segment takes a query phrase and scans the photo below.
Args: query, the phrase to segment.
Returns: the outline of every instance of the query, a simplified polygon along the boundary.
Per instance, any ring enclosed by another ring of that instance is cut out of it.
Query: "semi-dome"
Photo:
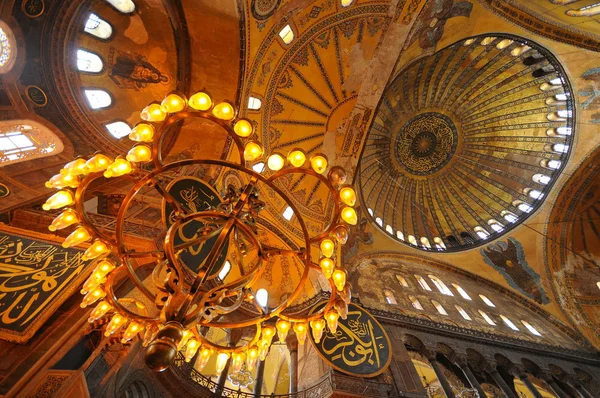
[[[570,86],[560,65],[554,56],[537,44],[514,36],[496,34],[468,38],[414,62],[399,73],[385,91],[369,133],[361,161],[359,177],[363,202],[374,222],[397,240],[425,250],[445,250],[454,251],[476,246],[513,228],[524,220],[539,207],[567,160],[573,131],[574,115]]]

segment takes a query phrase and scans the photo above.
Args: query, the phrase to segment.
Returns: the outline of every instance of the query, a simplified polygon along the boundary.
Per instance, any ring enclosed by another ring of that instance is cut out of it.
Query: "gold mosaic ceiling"
[[[398,240],[426,250],[459,250],[485,243],[489,238],[506,232],[524,220],[538,208],[567,159],[573,121],[570,88],[561,67],[549,52],[533,43],[511,36],[481,36],[463,40],[413,63],[398,74],[385,92],[368,135],[361,161],[359,182],[364,202],[375,223]]]

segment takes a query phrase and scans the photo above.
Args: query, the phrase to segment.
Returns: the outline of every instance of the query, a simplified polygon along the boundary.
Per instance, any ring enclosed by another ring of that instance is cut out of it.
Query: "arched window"
[[[250,110],[259,111],[262,105],[262,101],[258,98],[251,96],[250,96],[248,100],[248,109]]]
[[[396,277],[399,283],[404,287],[409,287],[409,286],[406,280],[403,276],[397,275],[396,276]]]
[[[109,93],[104,90],[100,89],[86,89],[84,92],[87,98],[89,104],[92,109],[99,109],[109,107],[112,103],[112,99]]]
[[[521,320],[521,323],[533,334],[537,336],[541,336],[541,334],[530,324],[527,321]]]
[[[289,44],[293,41],[294,37],[294,33],[290,25],[286,25],[279,33],[280,38],[282,39],[285,44]]]
[[[422,289],[429,291],[431,291],[431,289],[427,283],[424,278],[418,275],[414,275]]]
[[[543,159],[540,164],[544,167],[554,170],[559,169],[562,163],[562,162],[558,160],[549,160]]]
[[[517,221],[518,219],[518,217],[512,213],[508,211],[505,210],[501,212],[501,216],[507,221],[511,223],[513,223]]]
[[[393,235],[393,229],[391,225],[390,227],[389,223],[387,226],[386,224],[386,232],[387,232],[392,235]]]
[[[435,244],[437,249],[441,250],[445,250],[446,248],[446,246],[442,239],[440,237],[436,237],[434,238],[434,242]]]
[[[374,216],[374,213],[372,209],[370,208],[367,209],[367,210],[370,215],[370,216]]]
[[[517,208],[522,211],[526,213],[530,213],[533,209],[529,204],[525,203],[521,203],[519,204],[518,204]]]
[[[341,5],[342,7],[346,7],[350,6],[353,2],[355,0],[341,0]]]
[[[222,281],[224,280],[231,270],[231,264],[227,259],[218,275],[218,278]]]
[[[434,300],[431,301],[434,306],[440,314],[444,315],[448,315],[448,314],[441,304],[438,302]]]
[[[61,153],[64,149],[62,141],[52,132],[41,124],[28,120],[13,120],[0,122],[0,166],[17,163],[29,160],[57,154]]]
[[[265,167],[265,163],[263,162],[259,162],[255,164],[252,167],[253,170],[258,173],[262,173]]]
[[[105,0],[119,11],[123,13],[130,13],[134,12],[136,7],[135,6],[134,2],[131,0]]]
[[[513,40],[509,39],[504,39],[502,40],[495,46],[499,49],[503,49],[507,47],[514,42]]]
[[[282,215],[285,220],[290,221],[292,218],[294,214],[294,213],[293,209],[289,206],[287,206]]]
[[[532,176],[532,180],[537,183],[540,184],[545,185],[549,183],[551,179],[549,176],[541,174],[536,174]]]
[[[383,226],[383,221],[380,217],[376,217],[375,222],[376,220],[376,222],[379,226]]]
[[[433,275],[428,275],[429,279],[433,282],[436,287],[442,294],[450,296],[453,296],[453,294],[447,286],[437,277]]]
[[[16,41],[13,33],[9,26],[5,22],[0,21],[0,74],[6,73],[12,69],[16,60],[16,54],[17,50]]]
[[[397,302],[394,294],[391,290],[387,289],[384,289],[384,294],[387,304],[391,304],[393,305],[397,304]]]
[[[79,71],[87,72],[92,73],[98,73],[102,71],[103,67],[103,63],[101,59],[98,55],[88,51],[81,49],[77,49],[77,67]]]
[[[399,231],[396,231],[396,237],[400,240],[404,241],[404,236],[403,232]]]
[[[105,21],[99,17],[95,14],[91,13],[88,17],[85,26],[84,31],[98,38],[103,39],[107,39],[111,37],[113,30],[110,24]]]
[[[482,317],[489,325],[496,326],[495,322],[484,312],[482,310],[478,310],[478,311]]]
[[[558,127],[557,129],[556,127],[556,132],[560,135],[571,135],[571,128],[567,127]]]
[[[413,245],[415,246],[419,246],[418,245],[416,238],[412,235],[408,235],[408,242]]]
[[[504,227],[504,226],[497,221],[493,219],[488,220],[488,224],[495,232],[499,232],[503,231]]]
[[[528,189],[527,194],[530,197],[537,200],[542,198],[544,195],[541,191],[533,189]]]
[[[462,287],[456,284],[452,284],[452,286],[456,289],[463,299],[470,300],[472,299],[470,297]]]
[[[472,320],[468,313],[461,307],[457,305],[455,305],[456,310],[460,313],[463,318],[470,321],[471,320]]]
[[[268,303],[268,297],[269,295],[267,290],[263,288],[260,288],[256,293],[256,302],[261,306],[266,308]]]
[[[476,226],[474,229],[474,230],[481,239],[486,239],[489,237],[489,233],[484,229],[480,226]]]
[[[431,249],[431,246],[429,241],[428,238],[424,237],[421,237],[420,241],[421,241],[422,246],[427,249]]]
[[[569,147],[570,146],[560,143],[556,144],[554,144],[552,145],[552,149],[554,152],[561,153],[565,153],[568,151]]]
[[[485,296],[481,294],[479,294],[479,296],[483,302],[487,305],[491,307],[495,307],[495,306],[491,300]]]
[[[503,315],[500,315],[500,317],[507,326],[511,329],[516,331],[520,331],[519,330],[512,321]]]
[[[485,37],[481,42],[482,45],[488,45],[494,42],[496,38],[497,37]]]
[[[110,134],[114,136],[115,138],[119,139],[129,135],[130,134],[132,129],[131,128],[126,122],[121,121],[118,121],[107,124],[106,127]]]
[[[423,308],[421,304],[417,298],[413,296],[409,296],[409,300],[410,300],[413,307],[417,310],[423,310]]]
[[[598,288],[599,290],[600,288],[600,282],[597,282],[596,284]]]
[[[460,235],[463,240],[465,243],[466,244],[471,244],[475,243],[475,240],[471,234],[467,232],[461,232]]]

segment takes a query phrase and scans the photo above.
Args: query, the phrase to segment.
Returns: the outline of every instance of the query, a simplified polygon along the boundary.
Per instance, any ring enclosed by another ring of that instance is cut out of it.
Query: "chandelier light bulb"
[[[81,290],[80,289],[80,293],[85,295],[90,292],[97,288],[97,287],[106,282],[106,278],[102,276],[95,273],[92,273],[84,283]]]
[[[267,341],[261,339],[258,343],[258,350],[259,358],[261,361],[265,361],[269,351],[270,343]]]
[[[126,324],[128,320],[125,317],[118,313],[115,313],[106,328],[104,335],[105,337],[109,337],[119,330],[122,327]]]
[[[141,119],[150,122],[161,122],[165,120],[166,114],[162,107],[159,103],[151,103],[143,109],[140,115]]]
[[[98,273],[104,277],[105,276],[117,267],[110,261],[108,260],[101,260],[96,266],[94,270],[94,273]]]
[[[191,339],[187,342],[186,349],[185,354],[184,354],[186,363],[191,361],[191,360],[197,352],[201,344],[197,340],[193,339]]]
[[[306,156],[304,152],[302,150],[296,149],[298,150],[293,150],[288,156],[288,161],[295,167],[301,167],[305,164],[306,160]]]
[[[243,365],[246,358],[246,356],[244,352],[240,352],[232,354],[232,360],[231,373],[235,373],[239,372],[242,368]]]
[[[152,158],[152,151],[150,147],[144,144],[138,144],[131,148],[126,157],[126,160],[132,162],[149,162]]]
[[[159,330],[158,326],[155,324],[150,324],[146,327],[142,341],[142,347],[146,347],[151,343],[149,342],[153,341],[157,334]]]
[[[340,268],[336,268],[332,275],[332,278],[336,287],[338,291],[342,291],[346,283],[346,272]]]
[[[105,291],[102,289],[103,288],[99,286],[94,289],[85,295],[79,307],[84,308],[105,297],[106,295]]]
[[[218,374],[222,373],[230,357],[229,353],[223,352],[219,352],[217,356],[216,365],[216,370],[217,374]]]
[[[342,202],[349,206],[354,206],[356,202],[356,194],[353,188],[346,186],[348,187],[343,187],[340,191],[340,198]]]
[[[321,259],[319,264],[322,272],[327,279],[331,279],[333,271],[335,267],[335,262],[330,258],[325,257]]]
[[[339,225],[335,227],[333,231],[333,235],[338,242],[343,245],[347,242],[349,234],[349,230],[347,226],[342,224],[339,224]]]
[[[59,209],[63,207],[72,205],[74,202],[74,196],[72,192],[68,190],[60,190],[48,198],[46,202],[41,206],[46,211],[55,209]]]
[[[348,309],[348,303],[347,303],[342,299],[338,297],[334,303],[334,306],[339,315],[343,320],[347,319]]]
[[[162,110],[166,113],[174,113],[179,112],[185,109],[187,105],[186,100],[184,97],[176,93],[172,93],[167,95],[161,103]]]
[[[117,158],[107,169],[104,173],[104,177],[109,178],[118,177],[127,174],[131,173],[133,170],[131,163],[125,159],[121,158]]]
[[[339,296],[348,304],[350,303],[352,295],[350,282],[349,284],[348,281],[344,286],[343,290],[340,293],[339,291]]]
[[[62,244],[63,247],[66,248],[76,246],[91,239],[91,236],[88,231],[85,227],[79,227],[74,231],[66,238]]]
[[[335,248],[335,246],[334,242],[330,239],[326,238],[321,241],[320,246],[321,252],[325,257],[329,258],[333,256]]]
[[[50,180],[45,183],[46,188],[53,188],[58,189],[67,188],[77,188],[80,182],[79,177],[74,175],[68,174],[61,174],[59,173],[51,178]]]
[[[199,357],[196,362],[196,366],[195,366],[198,371],[202,371],[213,354],[214,353],[213,349],[206,347],[201,350]]]
[[[240,119],[235,123],[234,128],[234,132],[239,136],[245,138],[250,136],[253,132],[253,128],[252,124],[249,120],[245,119]]]
[[[86,159],[82,158],[78,158],[66,164],[64,168],[61,170],[61,174],[64,174],[76,176],[83,175],[87,174],[86,163]]]
[[[244,157],[246,161],[253,161],[259,158],[263,155],[263,149],[261,145],[256,141],[251,141],[246,144],[244,151]]]
[[[233,106],[228,102],[221,102],[214,107],[212,111],[212,114],[216,117],[223,120],[228,121],[233,119],[235,115],[235,111]]]
[[[84,253],[82,257],[83,261],[94,259],[110,251],[110,249],[107,244],[97,238],[92,244]]]
[[[282,155],[278,153],[273,153],[275,154],[270,155],[268,159],[267,164],[270,170],[274,171],[278,171],[282,169],[283,168],[285,164],[285,160],[283,156]]]
[[[107,167],[113,162],[112,158],[111,158],[104,154],[98,153],[91,158],[85,163],[85,167],[88,173],[94,173],[106,170]]]
[[[136,142],[152,142],[154,136],[155,130],[154,126],[150,124],[146,123],[138,123],[132,130],[129,135],[129,139]]]
[[[326,324],[326,321],[323,319],[318,319],[310,322],[310,325],[312,330],[312,334],[316,344],[320,343]]]
[[[96,321],[102,317],[109,311],[113,308],[109,303],[105,301],[101,301],[101,302],[97,304],[93,311],[90,313],[90,317],[89,317],[87,322],[92,323]]]
[[[268,342],[269,346],[270,345],[274,336],[276,332],[276,330],[275,326],[271,325],[265,325],[267,326],[263,326],[262,331],[261,339]]]
[[[291,328],[291,324],[290,322],[283,319],[278,319],[276,323],[277,334],[278,336],[279,342],[284,342],[287,336],[289,331]]]
[[[193,337],[193,332],[189,329],[185,329],[187,330],[184,330],[182,339],[179,342],[177,346],[178,350],[180,350],[184,348],[190,338]]]
[[[296,335],[296,337],[300,345],[302,345],[305,343],[307,335],[308,327],[307,323],[299,322],[298,323],[294,323],[293,328],[294,331]]]
[[[356,212],[352,207],[345,207],[342,209],[341,216],[342,220],[351,225],[356,225],[358,220]]]
[[[337,330],[339,314],[336,310],[329,310],[325,315],[326,322],[328,327],[331,332],[334,336]]]
[[[79,222],[79,219],[76,212],[71,209],[67,209],[54,219],[51,224],[48,228],[50,231],[54,231],[63,229],[69,226]]]
[[[144,330],[144,326],[134,321],[131,321],[125,331],[121,340],[121,343],[124,344],[132,340],[137,334],[142,332]]]
[[[252,371],[255,367],[259,358],[259,355],[258,348],[254,346],[248,349],[246,355],[246,366],[248,371]]]
[[[311,166],[316,173],[321,174],[327,169],[328,163],[327,159],[324,155],[320,154],[313,156],[310,161],[311,165]]]
[[[208,93],[202,92],[198,92],[191,96],[188,102],[189,106],[194,109],[200,111],[206,111],[211,108],[212,104],[212,100]]]

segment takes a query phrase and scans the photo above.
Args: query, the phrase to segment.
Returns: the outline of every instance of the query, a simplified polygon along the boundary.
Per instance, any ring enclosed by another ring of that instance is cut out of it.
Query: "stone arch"
[[[422,351],[425,347],[424,343],[417,337],[413,335],[409,334],[405,334],[402,339],[402,340],[407,347],[407,349],[411,349],[414,351]]]

